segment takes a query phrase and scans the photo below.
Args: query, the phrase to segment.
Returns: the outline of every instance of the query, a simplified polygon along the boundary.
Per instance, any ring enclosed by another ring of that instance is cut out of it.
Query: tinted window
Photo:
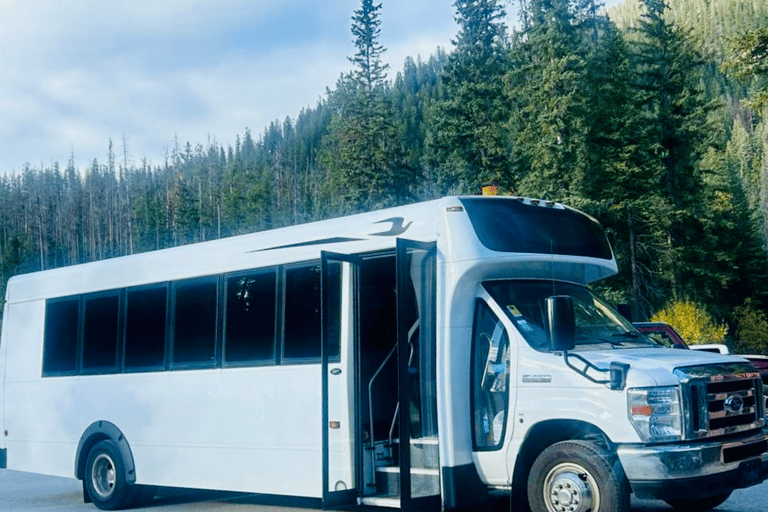
[[[172,362],[177,364],[194,363],[213,363],[215,359],[217,307],[217,278],[206,278],[179,282],[175,288],[175,308],[173,353]]]
[[[127,305],[126,310],[125,359],[125,368],[147,368],[164,366],[165,360],[166,316],[167,286],[130,290],[126,294]]]
[[[530,345],[538,350],[548,350],[550,346],[548,332],[546,299],[551,296],[561,295],[570,296],[573,302],[576,342],[577,348],[584,349],[591,347],[604,350],[606,344],[610,346],[627,346],[631,344],[649,345],[649,340],[635,330],[633,326],[608,305],[597,297],[586,287],[567,282],[535,280],[502,280],[484,282],[483,285],[503,310]]]
[[[529,205],[513,199],[463,198],[462,202],[480,242],[489,249],[501,252],[511,252],[566,255],[593,257],[612,260],[612,252],[601,226],[595,220],[575,210]]]
[[[43,373],[75,372],[77,368],[77,348],[79,298],[58,301],[48,301],[46,308],[45,331],[43,366]]]
[[[231,277],[227,279],[226,319],[224,357],[226,362],[274,361],[276,294],[276,275],[273,271]]]
[[[86,297],[84,301],[84,320],[82,365],[84,370],[113,370],[117,367],[119,311],[119,295],[115,293],[110,295]]]
[[[472,384],[474,446],[478,450],[488,450],[501,448],[507,417],[509,400],[508,393],[510,362],[508,335],[502,323],[484,302],[478,302],[476,310],[473,341]]]
[[[321,348],[320,343],[321,327],[320,304],[321,300],[320,287],[320,266],[313,266],[289,268],[285,272],[285,306],[284,343],[283,354],[285,358],[319,358]]]

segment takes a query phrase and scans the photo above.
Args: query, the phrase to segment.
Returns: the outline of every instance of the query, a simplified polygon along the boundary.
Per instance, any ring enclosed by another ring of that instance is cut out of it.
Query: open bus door
[[[359,258],[354,256],[323,252],[321,257],[322,321],[321,353],[322,357],[322,384],[323,500],[324,508],[347,505],[357,502],[359,480],[359,431],[357,424],[356,354],[359,335]]]
[[[436,244],[397,239],[397,323],[399,419],[399,487],[400,509],[405,510],[440,510],[440,491],[436,397]]]
[[[322,261],[323,507],[328,508],[353,504],[358,497],[363,504],[421,511],[439,510],[441,502],[438,450],[436,395],[436,244],[398,239],[392,267],[367,265],[357,256],[323,252]],[[386,286],[369,290],[370,297],[361,297],[361,282],[370,282],[371,276],[361,278],[361,272],[393,272],[396,302],[391,320],[396,339],[390,355],[386,357],[371,379],[390,368],[395,372],[384,380],[396,386],[396,400],[379,401],[371,397],[370,381],[360,382],[358,361],[369,356],[370,347],[361,347],[361,301],[383,301],[380,294]],[[390,426],[378,436],[373,435],[373,421],[367,426],[360,415],[363,410],[385,416],[389,411]],[[389,406],[396,404],[394,418]],[[388,440],[378,440],[382,433]]]

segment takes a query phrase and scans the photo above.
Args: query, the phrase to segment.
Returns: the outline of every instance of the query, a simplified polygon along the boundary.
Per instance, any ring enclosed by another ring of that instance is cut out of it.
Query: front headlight
[[[670,387],[638,388],[628,389],[628,398],[629,418],[642,440],[647,443],[667,442],[680,440],[682,436],[682,413],[680,388],[676,386]]]

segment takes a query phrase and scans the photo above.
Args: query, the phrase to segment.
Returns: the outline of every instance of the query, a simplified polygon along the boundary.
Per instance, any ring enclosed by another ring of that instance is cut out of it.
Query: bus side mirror
[[[565,352],[571,350],[575,347],[575,318],[574,313],[573,300],[571,296],[560,295],[546,298],[546,305],[548,326],[548,331],[550,346],[553,351],[561,351]]]

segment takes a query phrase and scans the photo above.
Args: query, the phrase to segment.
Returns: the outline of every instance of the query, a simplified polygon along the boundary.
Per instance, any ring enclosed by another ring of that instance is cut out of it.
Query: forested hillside
[[[501,0],[455,0],[457,31],[451,53],[438,49],[427,60],[409,59],[397,73],[383,65],[379,31],[387,4],[363,0],[351,20],[350,66],[316,106],[271,124],[256,136],[246,129],[234,145],[174,141],[162,165],[129,161],[124,141],[105,141],[109,157],[82,169],[73,164],[27,165],[21,173],[0,178],[0,270],[3,285],[11,275],[161,248],[458,193],[476,193],[483,184],[495,184],[504,192],[562,201],[592,214],[607,227],[622,272],[599,289],[612,301],[630,303],[636,319],[646,318],[674,298],[696,302],[737,333],[739,313],[763,320],[768,309],[768,101],[768,0],[631,0],[606,12],[597,0],[519,0],[521,17],[515,28],[505,25]]]

